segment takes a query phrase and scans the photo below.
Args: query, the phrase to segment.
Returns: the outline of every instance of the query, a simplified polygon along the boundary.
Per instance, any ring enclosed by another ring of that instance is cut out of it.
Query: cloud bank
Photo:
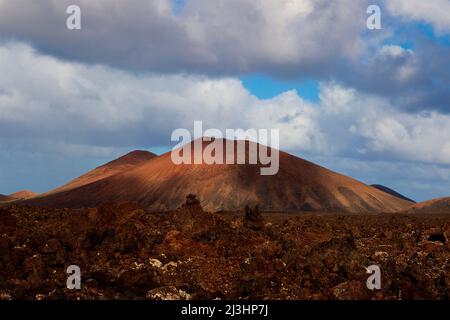
[[[397,16],[410,21],[417,21],[426,23],[430,23],[437,32],[442,34],[446,33],[450,33],[450,2],[446,0],[420,1],[422,0],[390,0],[385,2],[389,11],[392,15]]]
[[[135,75],[103,66],[88,66],[76,63],[65,62],[49,56],[39,54],[28,45],[11,43],[0,47],[0,74],[7,74],[11,76],[0,78],[0,132],[2,139],[28,139],[58,142],[54,145],[59,148],[65,143],[111,148],[132,145],[168,145],[171,131],[177,128],[192,128],[193,120],[203,120],[205,127],[224,128],[278,128],[281,132],[281,145],[282,149],[358,157],[375,156],[397,159],[450,164],[450,115],[434,112],[411,114],[398,110],[385,98],[374,95],[368,95],[332,82],[321,84],[318,103],[312,103],[305,100],[295,91],[288,91],[270,99],[260,100],[244,88],[241,81],[233,78],[210,78],[202,76],[149,74],[145,75]],[[395,48],[385,48],[397,54],[404,54]]]

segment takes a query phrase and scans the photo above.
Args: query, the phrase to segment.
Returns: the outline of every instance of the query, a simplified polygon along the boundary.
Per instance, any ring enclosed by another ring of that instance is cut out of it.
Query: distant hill
[[[413,200],[407,197],[406,197],[399,193],[394,190],[382,185],[376,184],[371,185],[371,186],[389,194],[404,200],[409,201],[413,203],[415,203],[417,202]]]
[[[32,198],[38,195],[39,194],[32,191],[26,190],[22,190],[15,193],[9,195],[9,197],[11,197],[15,199],[25,199]]]
[[[407,209],[407,212],[412,213],[449,213],[450,215],[450,197],[446,197],[444,198],[440,198],[427,201],[418,203]]]
[[[3,202],[8,202],[12,201],[23,200],[27,199],[32,198],[38,195],[37,193],[30,191],[26,190],[22,190],[9,195],[4,195],[0,194],[0,203]]]
[[[157,156],[156,155],[147,151],[136,150],[96,168],[64,185],[42,195],[44,196],[74,189],[112,176],[116,174],[128,171]]]

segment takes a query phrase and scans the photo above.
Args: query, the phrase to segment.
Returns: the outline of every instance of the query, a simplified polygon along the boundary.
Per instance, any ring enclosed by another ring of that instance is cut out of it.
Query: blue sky
[[[431,25],[423,23],[417,23],[417,28],[423,32],[429,39],[443,46],[448,47],[450,46],[450,35],[448,34],[438,34],[436,33]]]
[[[177,15],[181,12],[184,7],[186,3],[186,0],[171,0],[172,4],[172,9],[174,14]]]
[[[281,147],[287,151],[366,182],[383,184],[417,200],[449,196],[450,176],[450,16],[450,1],[392,0],[374,2],[381,6],[383,29],[366,30],[366,8],[373,1],[283,0],[252,1],[148,0],[98,0],[95,5],[89,0],[58,1],[0,0],[0,164],[0,193],[7,194],[23,189],[44,192],[133,149],[145,149],[160,153],[171,149],[170,133],[177,127],[190,128],[194,120],[203,120],[206,126],[221,128],[249,128],[263,125],[281,130]],[[79,4],[83,13],[82,30],[71,32],[65,28],[65,9],[68,4]]]
[[[282,80],[270,77],[271,76],[260,74],[254,75],[247,75],[239,77],[245,88],[251,92],[254,95],[261,99],[269,99],[281,94],[284,92],[291,90],[296,90],[301,97],[309,101],[316,102],[319,100],[319,82],[315,80],[300,80],[296,81]]]

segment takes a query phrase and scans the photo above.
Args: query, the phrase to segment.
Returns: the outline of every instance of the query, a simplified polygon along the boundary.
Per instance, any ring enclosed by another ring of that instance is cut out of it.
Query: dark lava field
[[[150,213],[133,203],[108,204],[98,208],[82,209],[59,209],[13,205],[0,208],[0,299],[225,299],[450,299],[450,215],[404,214],[334,214],[302,213],[294,214],[260,213],[257,208],[248,208],[242,212],[224,213],[205,213],[192,195],[180,209],[164,213]],[[381,270],[381,289],[369,290],[366,285],[367,275],[366,267],[377,264]],[[81,290],[66,288],[67,267],[71,265],[78,265],[81,271]]]

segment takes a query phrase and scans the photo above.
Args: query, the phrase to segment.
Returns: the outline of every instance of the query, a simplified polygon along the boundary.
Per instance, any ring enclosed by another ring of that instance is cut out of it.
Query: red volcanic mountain
[[[151,152],[136,150],[138,151],[133,151],[121,157],[96,168],[64,185],[46,193],[42,196],[45,196],[62,192],[78,188],[85,185],[110,177],[119,173],[122,173],[130,170],[157,156]]]
[[[287,153],[279,152],[279,170],[277,174],[264,176],[260,175],[261,164],[178,164],[173,164],[170,152],[160,156],[145,160],[131,168],[125,163],[125,170],[121,171],[120,166],[113,170],[107,169],[114,161],[87,174],[56,190],[25,202],[30,204],[63,207],[93,207],[110,201],[135,201],[150,210],[159,211],[171,210],[180,206],[185,200],[186,195],[192,193],[196,194],[204,208],[211,211],[229,211],[241,209],[246,205],[258,204],[261,210],[287,212],[293,211],[374,212],[393,212],[404,210],[413,203],[398,198],[353,179],[329,170]],[[249,145],[247,142],[246,151],[248,160]],[[124,158],[116,159],[120,164]],[[193,142],[189,145],[193,151]]]
[[[15,193],[9,195],[9,197],[13,198],[14,199],[27,199],[32,198],[38,195],[39,194],[32,191],[26,190],[22,190]]]
[[[23,200],[27,199],[32,198],[38,195],[37,193],[31,191],[25,190],[24,190],[8,195],[4,195],[0,194],[0,203],[3,202],[8,202],[12,201]]]
[[[450,213],[450,197],[445,197],[447,198],[440,198],[418,203],[410,207],[407,211],[409,213],[434,213],[439,214],[446,213]]]

